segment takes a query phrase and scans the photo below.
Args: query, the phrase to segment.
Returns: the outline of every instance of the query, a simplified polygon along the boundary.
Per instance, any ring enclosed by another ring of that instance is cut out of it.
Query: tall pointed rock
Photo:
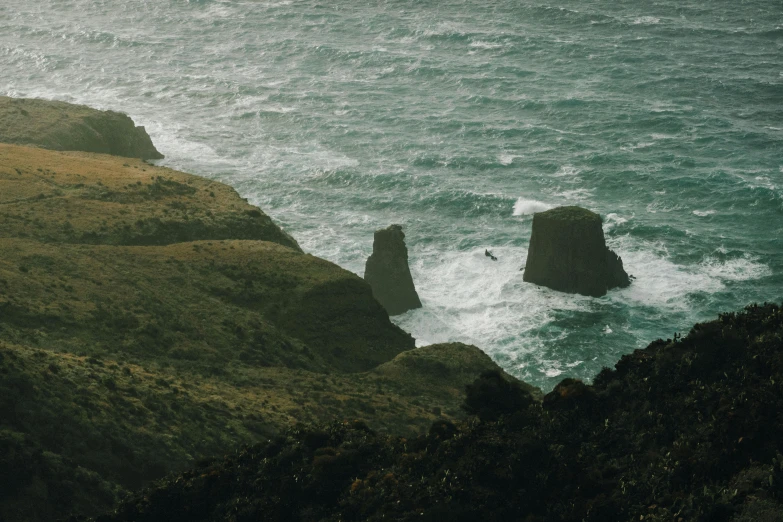
[[[378,230],[374,233],[373,254],[367,259],[364,278],[371,287],[375,299],[385,308],[389,315],[398,315],[422,306],[414,285],[408,264],[408,253],[404,240],[405,236],[400,225],[392,225],[384,229]]]

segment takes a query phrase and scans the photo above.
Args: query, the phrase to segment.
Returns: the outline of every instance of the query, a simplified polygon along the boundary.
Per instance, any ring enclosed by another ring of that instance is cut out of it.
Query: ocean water
[[[458,340],[479,345],[509,372],[547,390],[564,377],[589,378],[623,354],[750,303],[783,300],[783,8],[779,0],[715,1],[520,0],[417,2],[408,0],[324,2],[320,0],[0,0],[0,94],[63,100],[123,111],[145,127],[166,157],[162,164],[226,182],[277,220],[308,251],[362,275],[375,229],[399,222],[406,232],[412,271],[424,308],[393,319],[423,344]],[[603,215],[607,240],[636,279],[632,286],[598,299],[563,294],[521,282],[533,213],[562,204],[583,205]],[[487,247],[500,259],[494,263],[482,254]]]

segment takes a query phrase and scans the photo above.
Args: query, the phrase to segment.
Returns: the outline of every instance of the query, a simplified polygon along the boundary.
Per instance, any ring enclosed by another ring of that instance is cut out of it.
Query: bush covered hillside
[[[695,325],[685,338],[655,342],[620,359],[615,368],[602,371],[591,386],[566,378],[540,403],[531,399],[525,391],[488,371],[469,387],[465,407],[476,415],[465,423],[435,422],[427,435],[408,439],[382,435],[361,423],[337,423],[314,428],[294,428],[284,435],[155,484],[124,501],[114,514],[97,518],[101,522],[302,520],[559,521],[695,521],[770,522],[783,520],[783,309],[768,303],[720,316],[717,320]]]

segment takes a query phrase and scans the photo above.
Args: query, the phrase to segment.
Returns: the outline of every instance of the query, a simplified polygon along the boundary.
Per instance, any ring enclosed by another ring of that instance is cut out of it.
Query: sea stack
[[[398,315],[422,306],[414,285],[408,264],[408,253],[404,240],[405,236],[400,225],[392,225],[384,229],[377,230],[374,234],[373,252],[366,262],[364,278],[371,287],[373,295],[378,302],[385,308],[389,315]]]
[[[609,289],[630,286],[630,278],[623,268],[622,259],[606,246],[602,226],[602,221],[599,215],[584,208],[573,206],[565,206],[534,214],[531,238],[523,280],[560,291],[598,297],[605,295]]]

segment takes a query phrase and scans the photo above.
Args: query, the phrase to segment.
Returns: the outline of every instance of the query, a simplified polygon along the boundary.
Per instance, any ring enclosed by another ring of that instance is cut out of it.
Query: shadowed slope
[[[460,408],[464,386],[486,369],[500,370],[490,361],[470,370],[467,364],[460,379],[451,374],[445,381],[418,378],[412,371],[390,373],[385,370],[327,375],[282,367],[257,367],[235,359],[209,375],[194,373],[181,364],[170,365],[164,358],[131,362],[123,356],[81,355],[27,347],[0,341],[0,519],[11,521],[54,520],[72,511],[89,514],[110,510],[124,490],[139,487],[170,472],[178,472],[241,445],[264,441],[298,423],[325,423],[340,419],[360,419],[376,430],[410,437],[425,432],[432,422],[464,418]],[[460,354],[465,345],[417,348],[435,364],[439,356]],[[383,367],[397,365],[394,360]]]
[[[420,349],[433,369],[441,357],[462,361],[460,371],[443,375],[397,370],[400,354],[414,347],[414,339],[391,323],[364,280],[327,261],[303,254],[293,239],[226,185],[134,160],[79,152],[54,152],[36,148],[0,144],[0,519],[11,522],[50,521],[72,512],[93,513],[109,509],[125,491],[247,443],[256,443],[300,422],[330,422],[336,419],[363,419],[377,430],[409,435],[423,432],[433,420],[462,418],[460,389],[487,368],[501,370],[476,348],[459,345]]]
[[[213,371],[238,358],[253,365],[303,368],[318,371],[365,371],[414,346],[412,338],[391,323],[381,306],[372,299],[370,288],[357,276],[326,261],[272,243],[253,241],[225,241],[182,243],[161,247],[126,247],[91,245],[54,245],[27,240],[0,239],[3,255],[0,259],[0,310],[3,314],[0,335],[15,342],[40,340],[47,345],[56,339],[61,349],[77,353],[111,353],[139,359],[150,357],[181,361]]]
[[[220,462],[171,478],[124,501],[115,513],[98,518],[102,522],[213,521],[273,519],[312,521],[362,520],[617,521],[778,521],[783,510],[783,394],[783,312],[777,305],[764,305],[695,326],[683,341],[658,341],[625,357],[597,376],[593,387],[567,378],[539,403],[519,397],[519,409],[491,422],[472,421],[456,427],[436,422],[428,435],[412,440],[380,435],[361,425],[332,425],[313,430],[291,430],[283,437],[229,456]],[[496,406],[487,393],[480,393],[491,408]],[[471,408],[481,415],[480,403]]]

